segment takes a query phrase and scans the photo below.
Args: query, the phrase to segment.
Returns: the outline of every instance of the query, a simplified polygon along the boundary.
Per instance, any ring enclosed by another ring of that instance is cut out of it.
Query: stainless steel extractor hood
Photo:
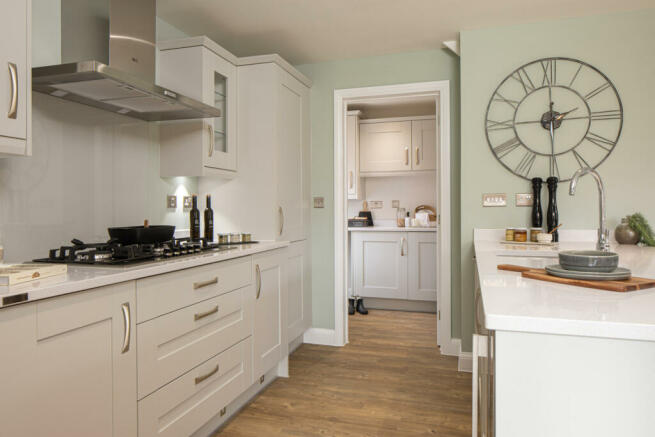
[[[32,89],[38,92],[147,121],[157,121],[221,117],[219,109],[165,88],[155,85],[155,38],[156,0],[61,0],[62,14],[62,58],[64,64],[32,68]],[[82,60],[86,56],[91,56],[93,60]]]

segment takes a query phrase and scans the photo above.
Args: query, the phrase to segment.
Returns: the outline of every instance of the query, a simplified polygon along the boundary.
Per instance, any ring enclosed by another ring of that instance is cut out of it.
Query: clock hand
[[[576,111],[578,109],[577,107],[564,113],[562,113],[558,115],[555,117],[555,121],[560,121],[565,118],[564,117],[572,112]]]
[[[550,123],[549,129],[551,140],[551,161],[550,176],[554,176],[554,161],[552,158],[555,156],[554,151],[554,120],[552,119],[551,118]]]

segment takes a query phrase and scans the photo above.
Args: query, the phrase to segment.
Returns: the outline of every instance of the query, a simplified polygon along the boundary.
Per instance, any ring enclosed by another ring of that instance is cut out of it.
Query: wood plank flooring
[[[350,343],[343,348],[302,344],[290,358],[290,378],[276,380],[235,418],[217,433],[215,437],[336,436],[352,437],[421,436],[428,435],[462,437],[471,435],[471,373],[457,373],[457,357],[441,356],[436,345],[436,322],[434,314],[371,310],[367,316],[358,315],[350,316]]]

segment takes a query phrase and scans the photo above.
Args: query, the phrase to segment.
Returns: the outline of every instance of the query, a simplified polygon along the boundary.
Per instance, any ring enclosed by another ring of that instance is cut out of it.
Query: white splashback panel
[[[193,178],[179,178],[163,179],[159,177],[159,145],[157,124],[138,121],[85,106],[34,93],[33,98],[33,156],[28,158],[12,158],[0,159],[0,237],[4,245],[6,261],[21,261],[47,256],[47,250],[68,243],[73,237],[86,241],[103,241],[107,239],[107,227],[142,224],[145,218],[153,224],[169,224],[188,229],[188,219],[182,208],[182,195],[197,192],[197,180]],[[166,209],[166,194],[178,194],[178,210]]]

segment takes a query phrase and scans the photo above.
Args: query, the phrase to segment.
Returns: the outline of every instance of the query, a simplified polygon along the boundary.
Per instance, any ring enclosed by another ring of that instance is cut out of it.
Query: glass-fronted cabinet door
[[[204,58],[205,70],[205,91],[204,99],[206,103],[212,104],[221,111],[221,117],[205,120],[204,163],[204,167],[233,171],[237,171],[236,128],[236,81],[237,71],[234,65],[205,48]]]

